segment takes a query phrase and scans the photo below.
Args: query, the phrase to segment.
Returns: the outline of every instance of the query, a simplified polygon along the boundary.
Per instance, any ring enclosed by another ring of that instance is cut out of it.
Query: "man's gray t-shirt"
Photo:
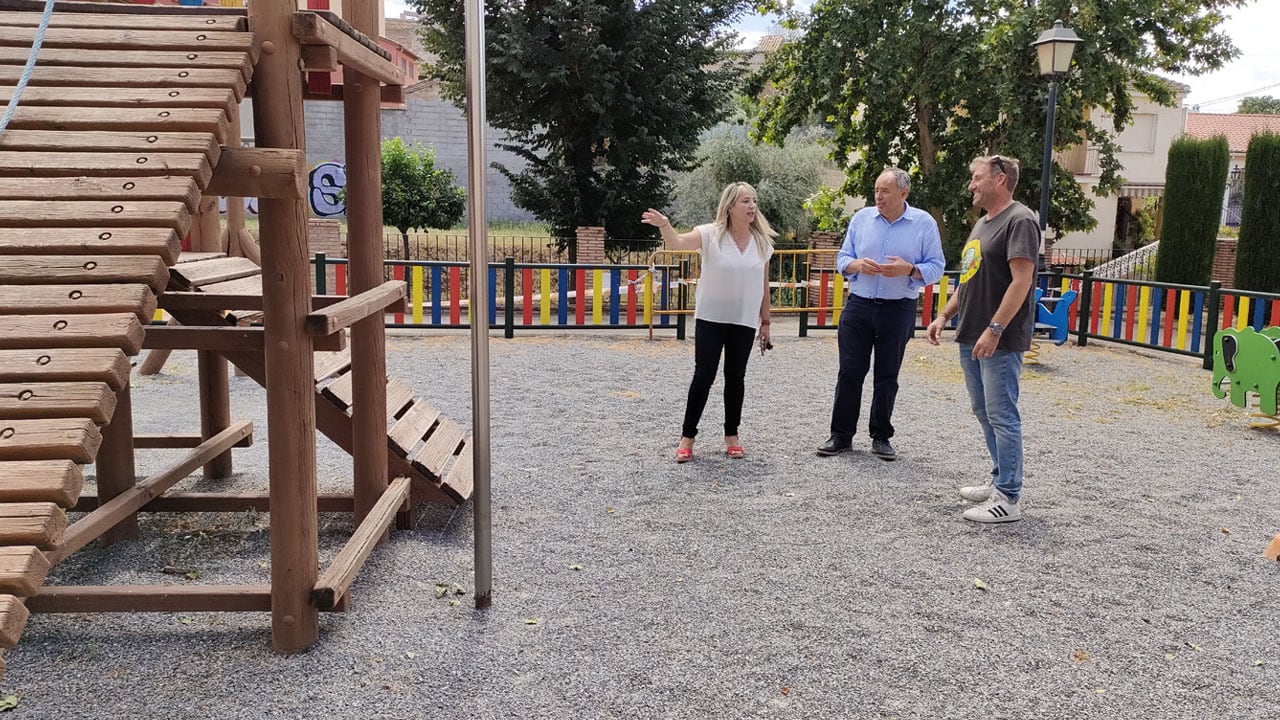
[[[993,217],[983,217],[976,223],[962,252],[960,267],[961,290],[956,335],[957,343],[975,344],[988,326],[999,307],[1012,280],[1009,259],[1025,258],[1035,263],[1038,256],[1040,233],[1036,215],[1024,205],[1016,201]],[[999,339],[998,349],[1022,352],[1029,350],[1033,333],[1033,287],[1029,289],[1026,299]]]

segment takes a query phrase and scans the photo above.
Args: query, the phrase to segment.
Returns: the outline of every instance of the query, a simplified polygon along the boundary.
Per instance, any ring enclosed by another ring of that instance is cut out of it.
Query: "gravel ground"
[[[19,697],[15,718],[268,718],[1275,718],[1280,716],[1277,568],[1260,553],[1280,525],[1276,501],[1280,432],[1251,430],[1244,412],[1209,394],[1209,374],[1184,357],[1141,355],[1119,348],[1046,347],[1043,363],[1024,374],[1022,407],[1028,448],[1024,522],[990,528],[964,523],[955,487],[982,478],[988,467],[978,427],[970,415],[953,343],[909,345],[896,415],[898,463],[878,461],[861,433],[854,454],[818,459],[811,450],[825,438],[837,353],[833,334],[801,339],[781,320],[775,351],[751,361],[742,437],[749,457],[733,462],[720,453],[721,389],[714,389],[693,463],[671,462],[692,364],[692,343],[630,335],[538,335],[492,342],[494,606],[473,610],[472,508],[421,508],[421,525],[376,550],[357,580],[350,610],[321,617],[321,638],[309,652],[287,658],[272,654],[268,614],[53,615],[32,617],[0,688]],[[268,582],[267,517],[241,514],[144,515],[144,540],[107,549],[88,548],[53,570],[49,584],[187,583]],[[469,426],[469,339],[457,334],[391,338],[391,372]],[[197,429],[195,357],[176,353],[161,376],[137,379],[135,410],[139,432]],[[266,487],[265,394],[239,376],[232,383],[234,417],[254,420],[258,443],[236,454],[236,477],[216,484],[187,480],[185,488],[247,491]],[[324,441],[319,450],[321,491],[340,491],[349,483],[350,459]],[[321,516],[321,559],[331,558],[352,528],[348,517]],[[140,454],[140,472],[156,469],[173,451]],[[465,593],[436,598],[438,583]]]

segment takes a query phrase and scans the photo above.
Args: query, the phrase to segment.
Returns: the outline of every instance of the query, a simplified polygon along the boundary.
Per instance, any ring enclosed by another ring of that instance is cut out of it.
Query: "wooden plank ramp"
[[[0,143],[0,648],[15,646],[29,615],[26,600],[38,594],[62,542],[71,542],[67,513],[78,503],[85,480],[82,465],[97,462],[101,484],[104,463],[111,463],[112,418],[127,418],[130,356],[137,354],[187,234],[231,134],[232,122],[248,87],[257,50],[244,16],[214,13],[148,14],[117,8],[105,15],[79,3],[59,3],[27,88]],[[12,101],[41,13],[7,8],[0,12],[0,106]]]

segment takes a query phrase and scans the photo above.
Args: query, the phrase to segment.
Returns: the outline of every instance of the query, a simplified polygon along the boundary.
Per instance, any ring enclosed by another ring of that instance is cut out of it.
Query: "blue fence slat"
[[[1198,291],[1193,294],[1193,306],[1191,338],[1191,351],[1196,352],[1201,352],[1201,338],[1203,322],[1201,315],[1204,307],[1205,299],[1205,292]]]
[[[669,308],[668,300],[670,293],[670,288],[669,277],[670,273],[669,269],[665,268],[662,271],[662,291],[660,295],[660,309],[665,310]],[[670,316],[664,312],[660,317],[660,325],[667,326],[670,322]]]
[[[1165,290],[1162,288],[1153,288],[1152,298],[1153,302],[1152,316],[1150,330],[1149,344],[1155,345],[1159,345],[1162,312],[1164,304],[1163,299]]]
[[[497,267],[490,266],[488,269],[489,279],[488,289],[489,303],[489,323],[492,327],[497,324]]]
[[[613,268],[610,272],[610,325],[619,325],[621,301],[620,292],[621,269]]]
[[[1111,337],[1116,338],[1123,338],[1123,318],[1125,306],[1125,298],[1126,290],[1125,286],[1117,283],[1113,292],[1114,302],[1112,322],[1112,332]]]
[[[1264,300],[1260,298],[1253,298],[1251,301],[1253,305],[1253,316],[1251,325],[1255,331],[1261,331],[1265,326],[1265,314],[1267,309],[1268,303]]]
[[[568,307],[569,272],[567,268],[560,268],[558,275],[559,279],[558,306],[557,319],[559,325],[568,325],[567,317]]]
[[[431,281],[431,324],[436,325],[441,325],[441,286],[442,272],[443,268],[440,266],[433,266],[430,273]]]

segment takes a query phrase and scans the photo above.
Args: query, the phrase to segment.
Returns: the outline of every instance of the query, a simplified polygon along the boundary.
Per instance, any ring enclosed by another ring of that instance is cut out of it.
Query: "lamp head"
[[[1051,29],[1044,31],[1032,45],[1037,49],[1040,71],[1041,75],[1057,75],[1066,73],[1069,69],[1073,53],[1076,45],[1083,41],[1071,28],[1064,27],[1061,20],[1057,20]]]

